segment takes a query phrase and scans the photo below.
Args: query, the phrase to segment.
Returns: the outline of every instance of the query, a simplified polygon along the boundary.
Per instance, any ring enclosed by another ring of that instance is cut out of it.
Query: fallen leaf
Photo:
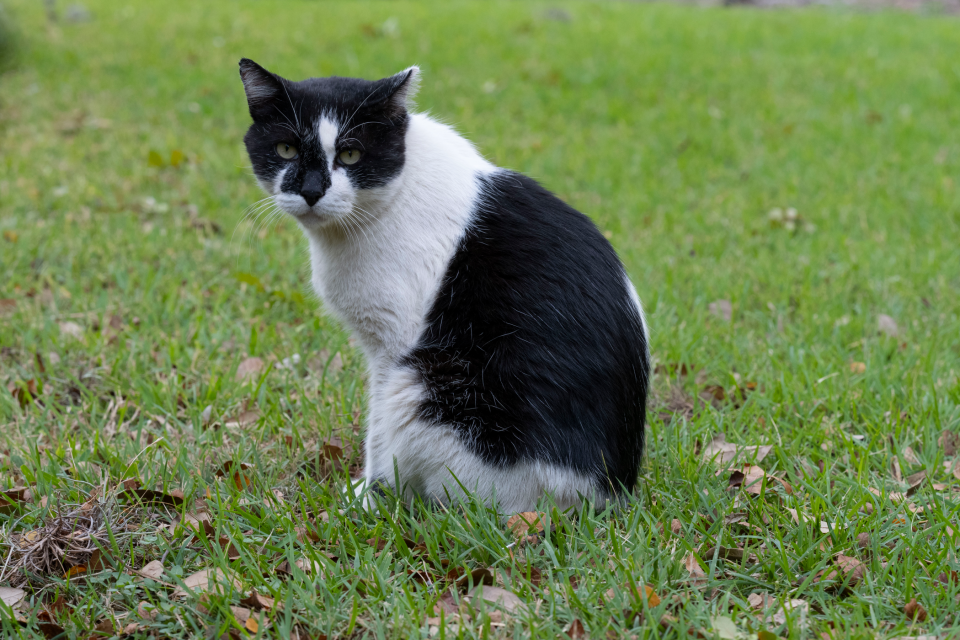
[[[151,621],[156,618],[159,612],[158,608],[154,605],[145,601],[141,601],[138,605],[137,610],[137,614],[142,620]]]
[[[469,602],[472,604],[476,601],[480,601],[493,606],[501,610],[505,615],[509,616],[526,607],[526,603],[517,595],[505,589],[499,587],[487,585],[478,585],[471,590],[467,597]],[[497,616],[491,615],[491,619],[495,622],[499,622],[503,619],[497,620]]]
[[[906,492],[906,496],[912,496],[921,486],[927,478],[927,474],[925,469],[907,477],[906,482],[909,488]]]
[[[544,526],[543,521],[546,517],[546,514],[538,512],[522,512],[511,516],[507,521],[506,525],[513,533],[515,537],[521,538],[531,534],[538,534],[544,532]]]
[[[760,495],[763,487],[763,480],[767,477],[763,469],[755,465],[745,464],[740,469],[732,470],[728,483],[728,489],[742,488],[749,493],[755,495]]]
[[[228,460],[214,473],[218,477],[230,477],[238,491],[249,489],[252,485],[252,480],[249,474],[243,473],[254,467],[252,464]]]
[[[574,619],[567,630],[565,635],[574,640],[587,640],[588,638],[586,631],[582,623],[579,619]]]
[[[264,361],[258,357],[249,357],[242,361],[238,367],[235,378],[239,382],[245,382],[258,376],[264,367]]]
[[[176,508],[181,507],[185,499],[181,496],[178,496],[171,493],[170,494],[159,491],[144,489],[123,490],[120,495],[127,497],[129,499],[135,499],[144,503],[157,503]]]
[[[765,592],[754,592],[749,595],[747,599],[749,606],[755,611],[763,611],[777,604],[777,600]]]
[[[904,450],[903,455],[904,460],[908,463],[914,465],[919,465],[920,461],[914,451],[911,447],[907,446]]]
[[[682,522],[678,519],[673,519],[670,527],[672,535],[677,535],[679,536],[682,532]]]
[[[924,622],[927,617],[927,612],[922,605],[917,602],[916,598],[912,598],[904,607],[904,612],[909,620],[920,622]]]
[[[879,314],[877,318],[879,332],[892,337],[897,335],[899,331],[897,323],[891,316],[883,314]]]
[[[793,599],[784,603],[782,607],[772,616],[772,622],[777,625],[781,625],[786,623],[788,618],[796,622],[800,628],[806,627],[806,621],[809,608],[808,603],[803,600],[797,599]]]
[[[155,560],[150,562],[139,570],[137,571],[141,576],[152,579],[157,580],[163,575],[164,569],[162,562],[158,560]]]
[[[891,462],[891,473],[895,481],[899,483],[903,483],[903,477],[899,460],[898,456],[893,456]]]
[[[5,298],[0,299],[0,315],[4,315],[12,313],[16,309],[17,303],[15,299]]]
[[[938,576],[938,581],[945,585],[956,584],[960,583],[960,574],[955,570],[951,570],[949,573],[945,572],[941,572]]]
[[[20,588],[4,587],[0,586],[0,600],[7,606],[12,608],[25,598],[26,592]]]
[[[241,604],[254,610],[263,610],[270,611],[276,608],[283,608],[278,606],[273,598],[259,594],[255,591],[252,591],[250,595],[239,602]]]
[[[759,445],[755,446],[739,445],[727,442],[725,434],[717,434],[706,446],[701,454],[702,460],[711,461],[725,467],[738,460],[751,461],[756,464],[760,462],[769,454],[773,447],[772,445]]]
[[[719,385],[706,385],[699,394],[701,398],[719,408],[720,404],[726,400],[726,393],[724,388]]]
[[[729,300],[721,299],[708,304],[708,310],[710,314],[729,322],[732,318],[732,304]]]
[[[706,583],[706,574],[699,563],[695,553],[689,552],[684,558],[683,563],[685,568],[689,575],[690,582],[695,586],[700,586]]]
[[[11,513],[17,509],[23,504],[31,502],[33,497],[32,491],[30,488],[22,486],[0,491],[0,514],[6,514]]]
[[[190,593],[197,595],[220,588],[232,587],[233,590],[240,591],[241,583],[237,577],[227,574],[220,568],[200,570],[183,580],[183,585],[176,588],[171,597],[185,597]]]
[[[455,586],[459,589],[466,589],[471,583],[475,586],[482,585],[495,585],[495,577],[492,572],[484,568],[478,568],[466,573],[455,580]]]
[[[869,548],[871,542],[869,533],[864,532],[856,535],[857,545],[860,548]]]
[[[234,419],[226,421],[224,425],[227,428],[236,428],[245,427],[249,425],[254,424],[259,420],[262,414],[258,408],[252,408],[242,412]]]
[[[661,603],[661,599],[655,591],[650,585],[645,585],[641,587],[637,587],[637,593],[641,600],[641,601],[646,602],[648,608],[653,608],[657,606]]]
[[[852,373],[857,374],[864,374],[866,371],[866,364],[862,362],[855,362],[850,362],[849,368]]]
[[[84,332],[83,327],[74,322],[68,321],[59,323],[59,328],[61,333],[79,340],[83,338]]]
[[[957,434],[945,429],[942,432],[937,441],[940,448],[942,449],[944,457],[951,457],[955,455],[960,448],[960,435]]]
[[[711,616],[710,620],[713,631],[718,637],[724,640],[739,640],[741,637],[739,630],[731,618],[724,616]]]

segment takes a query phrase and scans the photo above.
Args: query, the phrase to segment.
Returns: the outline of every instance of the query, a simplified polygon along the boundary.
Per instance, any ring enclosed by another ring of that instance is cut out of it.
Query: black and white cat
[[[420,76],[417,66],[379,81],[335,77],[288,81],[244,58],[239,66],[253,122],[244,139],[257,180],[280,208],[297,220],[309,241],[313,287],[330,311],[352,330],[369,364],[369,390],[365,446],[367,483],[393,485],[399,476],[402,493],[445,503],[462,496],[464,488],[507,513],[532,510],[545,492],[561,507],[615,499],[634,489],[643,452],[649,361],[646,325],[638,296],[613,248],[589,219],[525,176],[493,166],[453,129],[423,114],[409,112]]]

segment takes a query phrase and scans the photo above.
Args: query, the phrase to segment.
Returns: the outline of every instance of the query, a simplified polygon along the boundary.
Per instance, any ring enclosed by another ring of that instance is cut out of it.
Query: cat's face
[[[260,184],[282,210],[293,216],[308,230],[369,219],[368,203],[383,196],[386,188],[401,171],[404,163],[404,139],[408,124],[407,104],[416,90],[419,69],[413,67],[391,77],[376,81],[337,77],[312,78],[298,82],[289,81],[269,72],[249,59],[240,61],[240,72],[253,122],[244,139],[254,172]]]

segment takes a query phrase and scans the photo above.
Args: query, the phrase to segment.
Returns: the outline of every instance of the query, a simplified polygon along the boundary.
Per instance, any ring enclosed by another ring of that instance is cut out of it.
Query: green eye
[[[276,149],[277,152],[280,157],[286,159],[292,159],[297,156],[298,151],[296,147],[287,143],[282,142],[277,144]]]
[[[359,161],[362,152],[356,149],[347,149],[340,152],[339,157],[340,162],[345,165],[352,165]]]

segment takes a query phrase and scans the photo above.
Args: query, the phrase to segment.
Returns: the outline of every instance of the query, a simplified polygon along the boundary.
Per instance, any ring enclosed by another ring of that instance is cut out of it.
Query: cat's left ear
[[[272,114],[272,108],[276,101],[285,95],[282,79],[278,76],[268,71],[250,59],[244,58],[239,63],[240,74],[244,87],[251,116],[255,121],[267,117]]]
[[[413,66],[393,76],[378,81],[378,102],[384,105],[388,116],[392,118],[402,115],[413,109],[414,105],[414,99],[419,88],[420,80],[420,70],[418,66]]]

